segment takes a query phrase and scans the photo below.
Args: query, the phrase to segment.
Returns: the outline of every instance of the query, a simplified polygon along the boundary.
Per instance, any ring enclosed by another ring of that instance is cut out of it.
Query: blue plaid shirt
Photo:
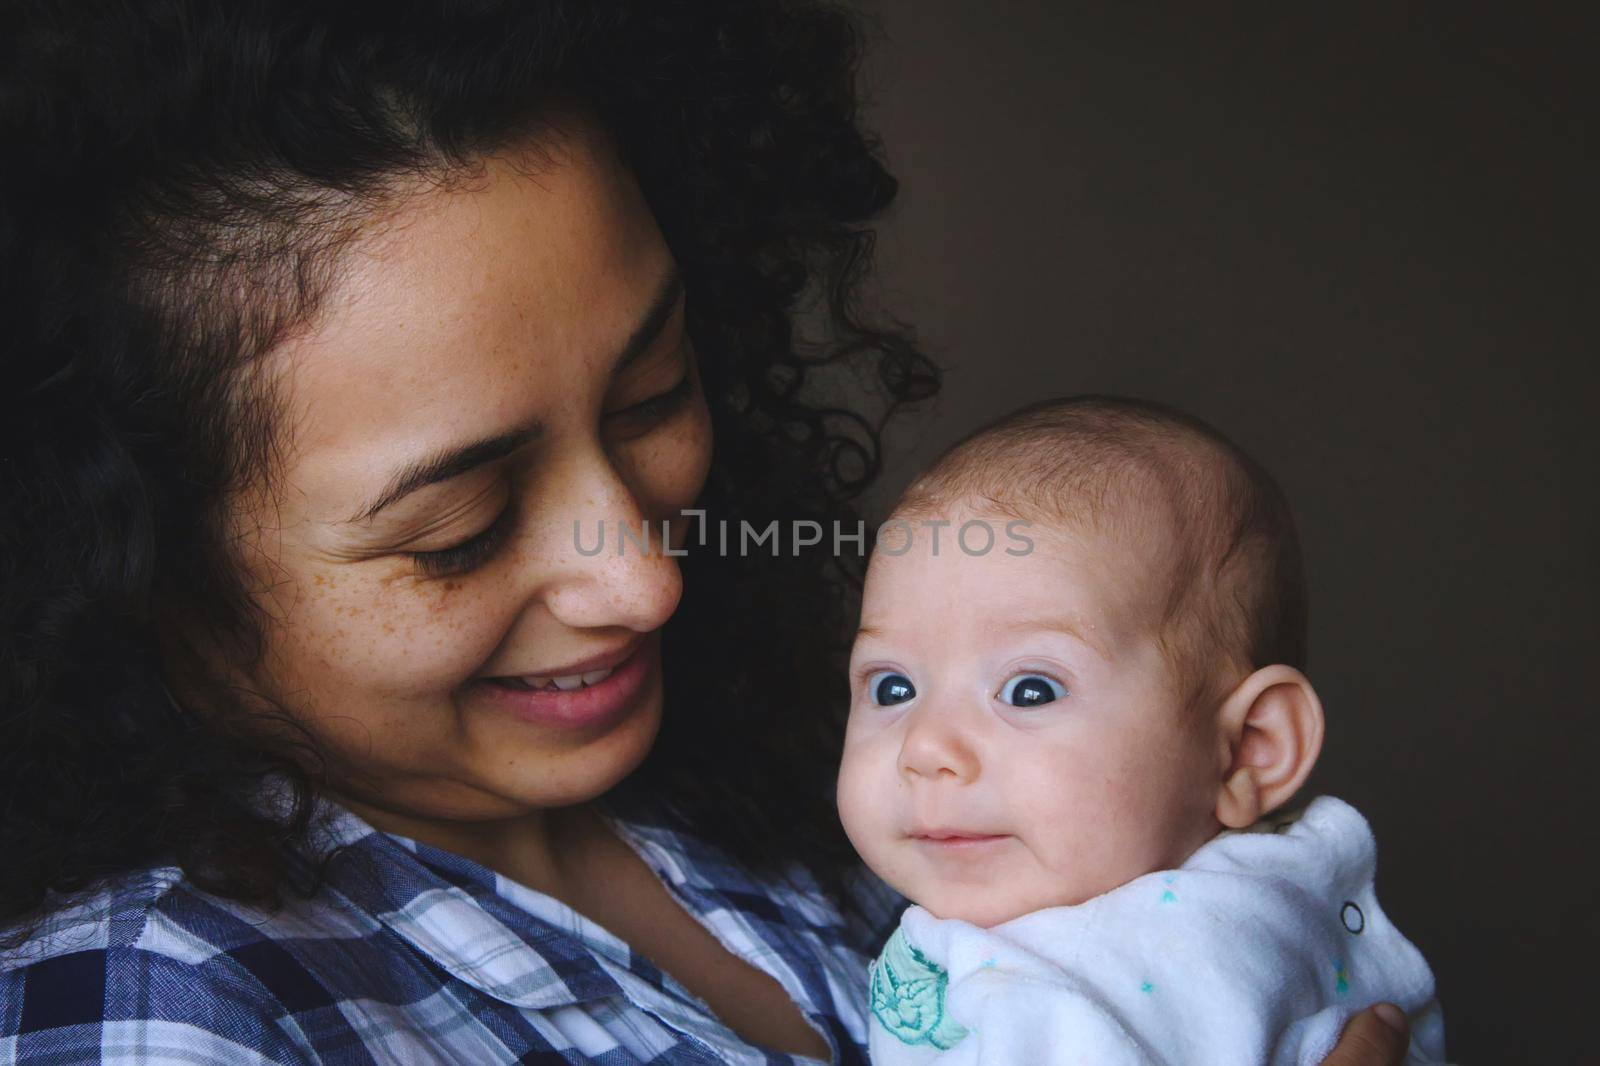
[[[329,864],[325,886],[309,902],[290,897],[282,911],[270,914],[201,892],[169,866],[125,878],[57,916],[20,948],[0,955],[0,1063],[689,1063],[775,1064],[809,1061],[752,1048],[716,1019],[703,1002],[607,931],[558,902],[459,856],[373,829],[348,811],[328,805],[325,827],[331,842],[350,845]],[[613,821],[614,826],[685,907],[739,957],[776,979],[827,1038],[836,1063],[866,1063],[866,968],[893,925],[899,901],[877,882],[862,881],[864,919],[846,920],[803,871],[790,884],[760,880],[701,841],[661,827]]]

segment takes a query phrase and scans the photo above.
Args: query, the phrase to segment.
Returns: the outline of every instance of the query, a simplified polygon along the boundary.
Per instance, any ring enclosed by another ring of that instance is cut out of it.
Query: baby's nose
[[[932,708],[921,708],[910,716],[900,752],[899,769],[904,779],[941,780],[950,783],[970,783],[978,778],[981,767],[976,749],[967,735],[944,715]]]

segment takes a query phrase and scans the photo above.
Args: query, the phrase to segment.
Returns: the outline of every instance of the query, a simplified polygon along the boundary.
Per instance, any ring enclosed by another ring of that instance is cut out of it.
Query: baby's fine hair
[[[1035,403],[979,428],[951,447],[911,484],[894,509],[897,516],[930,515],[963,504],[981,512],[1104,535],[1150,559],[1149,576],[1159,581],[1157,633],[1186,705],[1210,706],[1252,669],[1279,662],[1305,670],[1307,651],[1307,594],[1299,539],[1286,498],[1269,472],[1224,435],[1195,417],[1155,402],[1103,395],[1080,395]]]

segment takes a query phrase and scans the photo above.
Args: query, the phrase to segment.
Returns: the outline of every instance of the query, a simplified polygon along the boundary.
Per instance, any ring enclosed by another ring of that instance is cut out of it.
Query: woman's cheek
[[[371,694],[400,697],[440,693],[470,680],[494,652],[515,614],[515,605],[498,602],[504,583],[474,581],[471,575],[455,578],[426,578],[401,569],[406,565],[396,559],[394,575],[324,576],[324,585],[344,594],[320,596],[289,618],[284,629],[291,673],[310,683],[308,671],[341,688],[357,688]]]

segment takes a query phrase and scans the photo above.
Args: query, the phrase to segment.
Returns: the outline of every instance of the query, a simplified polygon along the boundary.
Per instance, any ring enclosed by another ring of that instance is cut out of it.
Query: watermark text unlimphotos
[[[680,510],[681,517],[695,519],[696,543],[701,547],[713,547],[720,555],[785,554],[798,556],[802,550],[830,547],[835,557],[844,555],[849,544],[858,557],[867,553],[866,521],[856,521],[854,529],[834,520],[829,531],[821,522],[802,518],[785,522],[775,519],[761,527],[746,520],[709,522],[703,509]],[[998,524],[978,517],[956,525],[947,519],[910,520],[892,517],[875,528],[875,550],[890,556],[904,555],[920,544],[936,556],[952,547],[969,556],[984,556],[997,549],[1011,556],[1031,555],[1035,542],[1023,533],[1032,523],[1017,519]],[[623,557],[630,547],[642,554],[651,554],[653,534],[663,555],[677,557],[689,554],[688,547],[674,545],[670,520],[653,525],[646,519],[636,525],[599,519],[591,523],[573,521],[573,545],[582,556],[593,557],[608,551]]]

